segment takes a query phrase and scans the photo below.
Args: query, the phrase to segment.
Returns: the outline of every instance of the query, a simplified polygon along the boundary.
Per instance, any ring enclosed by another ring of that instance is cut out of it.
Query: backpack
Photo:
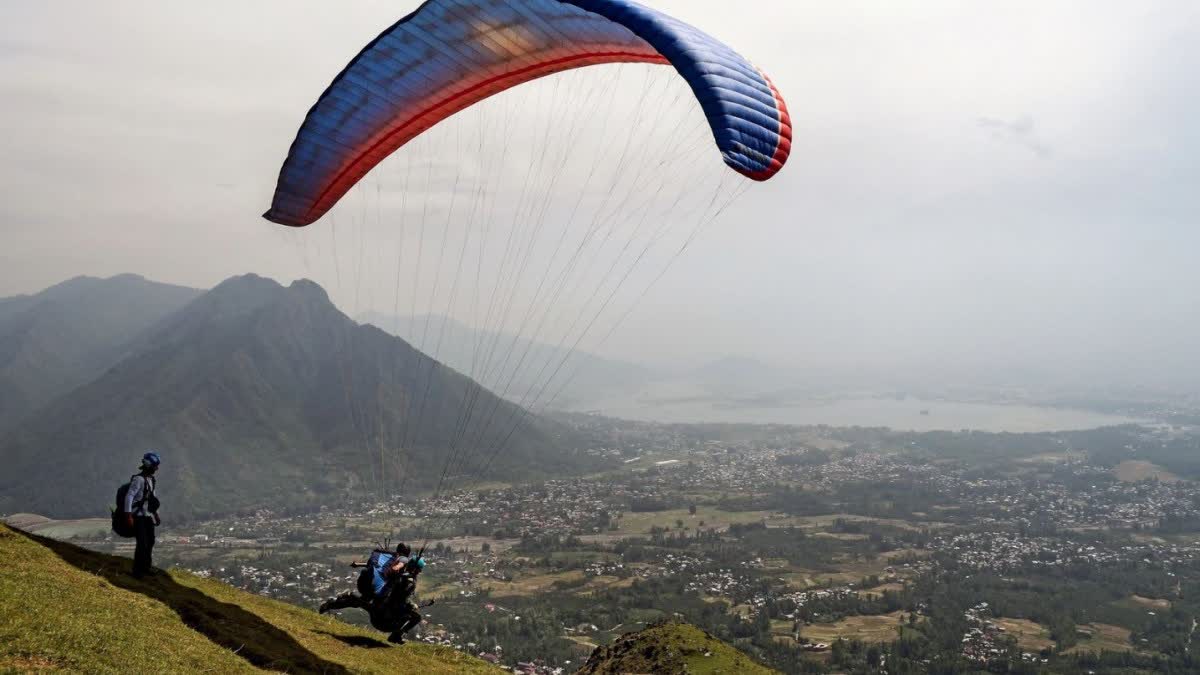
[[[360,594],[366,598],[373,598],[380,594],[387,585],[387,581],[384,576],[384,570],[391,562],[396,554],[382,549],[375,549],[369,559],[367,567],[362,570],[356,584]]]
[[[131,538],[135,536],[135,529],[127,524],[124,503],[132,481],[138,475],[133,475],[129,481],[119,487],[116,493],[115,508],[111,515],[112,531],[120,537]],[[148,502],[152,512],[156,512],[158,507],[158,500],[154,495],[154,484],[151,480],[148,489],[141,499],[133,504],[135,511]]]

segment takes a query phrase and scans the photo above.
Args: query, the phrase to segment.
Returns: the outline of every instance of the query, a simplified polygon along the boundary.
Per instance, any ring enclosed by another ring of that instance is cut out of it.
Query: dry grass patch
[[[1156,479],[1162,482],[1176,482],[1180,480],[1177,476],[1159,466],[1147,461],[1137,460],[1127,460],[1120,463],[1112,470],[1118,480],[1125,482],[1138,482],[1152,479]]]
[[[26,657],[22,656],[6,657],[0,656],[0,672],[9,673],[34,673],[47,672],[61,670],[60,666],[53,661],[45,658],[37,657]]]
[[[801,527],[817,529],[826,529],[834,525],[837,521],[865,523],[874,523],[911,531],[918,531],[924,529],[936,529],[947,526],[947,523],[934,521],[914,523],[906,520],[897,519],[877,518],[852,514],[839,513],[814,516],[796,516],[789,519]]]
[[[733,524],[746,524],[766,521],[772,526],[790,518],[771,511],[746,511],[738,512],[722,511],[712,507],[699,507],[696,514],[690,514],[688,509],[677,509],[655,512],[626,512],[619,521],[619,532],[621,536],[640,535],[649,534],[653,527],[676,529],[680,520],[689,531],[714,528],[722,532]],[[705,523],[701,529],[700,522]]]
[[[1132,651],[1133,647],[1130,639],[1131,631],[1122,627],[1106,624],[1093,623],[1079,626],[1078,631],[1083,634],[1090,634],[1089,639],[1081,639],[1079,643],[1066,651],[1066,653],[1074,653],[1089,652],[1096,653],[1104,651]]]
[[[994,620],[997,626],[1001,627],[1007,635],[1015,638],[1019,647],[1024,650],[1034,652],[1054,647],[1055,643],[1050,637],[1049,630],[1037,623],[1026,619],[998,618]]]
[[[897,559],[910,557],[919,558],[925,558],[930,557],[934,554],[932,550],[905,548],[907,549],[899,549],[881,554],[880,558],[890,563]]]
[[[845,533],[817,532],[811,536],[832,539],[843,541],[862,541],[867,539],[869,535],[865,534]]]
[[[1167,609],[1171,607],[1171,602],[1165,599],[1158,599],[1141,596],[1135,594],[1130,596],[1131,601],[1139,605],[1155,609]]]
[[[785,574],[780,576],[790,588],[798,590],[805,590],[817,587],[842,585],[859,582],[868,574],[852,571],[838,571],[834,572],[801,570],[789,574]]]
[[[898,630],[908,616],[904,612],[898,611],[889,614],[851,617],[829,624],[813,624],[802,626],[801,635],[812,642],[832,643],[840,638],[848,640],[856,639],[869,643],[883,643],[895,641],[898,637]]]
[[[880,585],[870,589],[866,589],[858,591],[859,595],[865,597],[882,597],[885,592],[899,592],[905,589],[904,584],[892,582]]]
[[[481,584],[490,590],[495,597],[532,595],[551,590],[557,583],[572,584],[583,584],[585,577],[584,572],[576,570],[566,572],[524,576],[508,582],[493,580],[487,580]]]

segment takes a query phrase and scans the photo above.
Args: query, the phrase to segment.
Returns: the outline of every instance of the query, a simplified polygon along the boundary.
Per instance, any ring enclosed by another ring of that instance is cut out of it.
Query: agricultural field
[[[1044,649],[1053,649],[1056,643],[1051,639],[1049,630],[1037,623],[1026,619],[998,618],[993,622],[1003,630],[1007,636],[1015,638],[1020,649],[1031,652],[1039,652]]]
[[[1097,653],[1105,651],[1112,651],[1116,652],[1132,650],[1131,633],[1129,629],[1118,626],[1096,623],[1078,626],[1077,631],[1081,638],[1079,643],[1067,650],[1066,653],[1081,653],[1086,652]]]
[[[1165,610],[1171,608],[1171,601],[1164,599],[1149,598],[1134,594],[1129,597],[1130,601],[1135,604],[1141,606],[1154,610]]]
[[[575,478],[455,494],[419,503],[422,511],[371,501],[341,509],[281,517],[262,514],[163,529],[160,560],[265,596],[310,607],[355,585],[349,561],[364,559],[377,540],[425,545],[429,564],[418,590],[418,600],[437,600],[428,632],[463,645],[502,645],[505,663],[541,659],[571,672],[594,646],[610,646],[625,633],[662,620],[684,620],[785,672],[874,672],[867,664],[878,654],[916,673],[934,655],[960,672],[971,672],[989,659],[1044,660],[1044,672],[1078,674],[1094,663],[1137,660],[1136,672],[1153,672],[1154,659],[1172,659],[1179,672],[1190,672],[1188,617],[1200,615],[1194,600],[1200,581],[1200,491],[1188,481],[1165,482],[1157,466],[1125,463],[1125,482],[1112,473],[1117,462],[1088,466],[1077,452],[1055,454],[1059,439],[1025,439],[1036,461],[995,462],[985,473],[951,457],[909,456],[887,448],[887,431],[839,431],[855,441],[843,456],[788,448],[777,430],[758,432],[762,447],[696,440],[688,451],[678,429],[661,432],[672,450],[649,453],[653,440],[621,437],[641,457],[598,478]],[[975,453],[978,435],[929,436],[929,443]],[[107,538],[93,543],[129,556],[129,542]],[[997,454],[1023,438],[1005,436],[983,454]],[[342,620],[364,626],[365,613],[343,612]],[[902,435],[900,447],[911,447],[925,436]],[[1120,447],[1138,440],[1122,435],[1108,444]],[[48,527],[49,521],[29,516],[28,527]],[[748,488],[748,477],[774,481]]]
[[[711,506],[697,507],[696,514],[691,514],[687,508],[652,512],[626,512],[619,520],[619,529],[612,534],[623,537],[650,534],[654,528],[675,530],[678,526],[678,522],[682,521],[684,527],[694,530],[700,527],[711,528],[721,531],[728,529],[730,525],[764,522],[781,526],[790,520],[785,515],[766,511],[723,511]]]
[[[811,642],[828,644],[840,639],[861,641],[867,643],[887,643],[897,639],[900,629],[908,618],[906,613],[899,611],[883,615],[857,616],[849,617],[837,622],[828,624],[810,624],[802,627],[801,636]]]
[[[1135,483],[1151,479],[1164,482],[1176,482],[1180,480],[1178,476],[1157,465],[1147,461],[1137,460],[1126,460],[1119,463],[1113,470],[1113,473],[1119,481]]]

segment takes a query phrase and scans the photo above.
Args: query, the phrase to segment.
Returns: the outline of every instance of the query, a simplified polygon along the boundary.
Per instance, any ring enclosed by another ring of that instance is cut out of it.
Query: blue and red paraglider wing
[[[547,75],[590,65],[633,62],[672,65],[691,86],[708,119],[716,144],[726,164],[753,180],[768,180],[784,166],[790,152],[791,128],[786,105],[769,78],[728,46],[683,22],[628,0],[431,0],[395,24],[364,48],[337,77],[310,110],[283,165],[268,220],[290,226],[304,226],[319,219],[372,168],[415,137],[454,114],[504,90]]]

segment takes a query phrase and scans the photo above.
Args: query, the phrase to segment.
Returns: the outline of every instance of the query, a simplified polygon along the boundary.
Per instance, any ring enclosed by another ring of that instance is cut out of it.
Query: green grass
[[[621,637],[611,645],[595,652],[580,671],[580,675],[593,675],[627,673],[646,673],[704,675],[764,675],[776,672],[755,662],[741,652],[694,626],[674,622],[656,625]]]
[[[154,672],[198,672],[229,673],[271,671],[341,673],[475,673],[501,672],[474,658],[450,649],[418,644],[396,647],[385,642],[382,634],[357,628],[311,611],[247,593],[177,570],[141,582],[128,576],[129,561],[0,526],[0,672],[59,670],[94,673]]]

